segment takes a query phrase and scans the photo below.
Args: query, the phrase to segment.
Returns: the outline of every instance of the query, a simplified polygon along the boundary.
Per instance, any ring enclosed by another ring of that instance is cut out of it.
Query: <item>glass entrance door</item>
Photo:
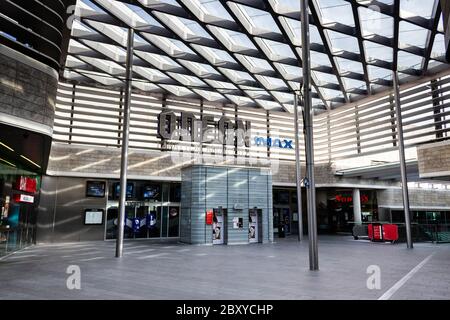
[[[290,207],[288,206],[277,206],[273,208],[273,224],[274,232],[277,233],[280,227],[280,226],[284,226],[284,229],[286,234],[290,234],[291,233],[292,223]]]

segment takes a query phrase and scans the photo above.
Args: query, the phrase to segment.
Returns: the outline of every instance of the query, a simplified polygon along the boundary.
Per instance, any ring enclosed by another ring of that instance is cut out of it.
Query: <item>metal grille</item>
[[[193,99],[181,99],[168,96],[135,94],[132,97],[130,139],[130,148],[162,150],[161,139],[157,137],[158,116],[164,108],[172,109],[178,117],[182,111],[190,111],[200,120],[203,114],[213,116],[217,122],[223,114],[233,121],[236,116],[242,120],[250,120],[252,124],[252,143],[250,148],[230,146],[224,148],[221,144],[205,143],[201,146],[203,154],[218,154],[237,155],[255,158],[294,160],[294,149],[273,148],[268,149],[263,146],[256,146],[254,138],[258,136],[294,140],[293,116],[283,112],[269,112],[259,109],[241,107],[237,108],[231,105],[215,104]],[[323,162],[352,157],[363,156],[397,150],[396,119],[392,96],[389,95],[364,104],[345,107],[316,115],[314,120],[315,150],[316,161]],[[121,111],[122,95],[120,91],[60,83],[58,90],[54,135],[55,142],[97,145],[111,147],[121,147]],[[447,139],[450,128],[450,75],[435,80],[426,82],[401,91],[401,96],[405,143],[406,147],[413,147],[419,144]],[[181,146],[192,148],[201,148],[199,143],[171,140],[165,148],[180,150]],[[303,160],[304,150],[302,127],[300,124],[300,149]]]

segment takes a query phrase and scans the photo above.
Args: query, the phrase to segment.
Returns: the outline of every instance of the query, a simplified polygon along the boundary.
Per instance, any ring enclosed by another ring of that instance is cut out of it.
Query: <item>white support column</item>
[[[358,189],[353,189],[353,206],[354,222],[356,225],[362,223],[361,206],[360,194],[360,190]]]

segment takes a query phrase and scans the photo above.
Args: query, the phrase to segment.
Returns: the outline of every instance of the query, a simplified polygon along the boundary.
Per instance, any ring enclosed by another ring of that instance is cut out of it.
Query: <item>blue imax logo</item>
[[[293,141],[291,140],[284,139],[280,139],[276,138],[276,139],[260,137],[255,137],[255,145],[258,146],[266,146],[270,148],[275,147],[286,149],[294,149],[292,145]]]

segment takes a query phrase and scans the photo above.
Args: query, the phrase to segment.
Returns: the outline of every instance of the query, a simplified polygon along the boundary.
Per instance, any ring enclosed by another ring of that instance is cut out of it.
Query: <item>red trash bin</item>
[[[398,240],[399,236],[398,235],[398,226],[393,224],[384,224],[383,227],[383,236],[384,240],[393,242]]]
[[[369,224],[368,227],[368,235],[370,240],[373,241],[383,241],[383,237],[382,226],[381,224]]]

